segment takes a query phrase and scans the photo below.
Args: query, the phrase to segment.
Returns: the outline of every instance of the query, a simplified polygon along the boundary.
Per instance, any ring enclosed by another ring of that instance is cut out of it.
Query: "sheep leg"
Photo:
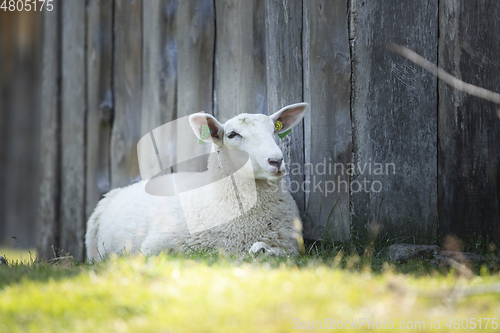
[[[252,254],[268,253],[273,256],[275,255],[275,253],[273,249],[270,246],[263,242],[257,242],[253,244],[249,251]]]

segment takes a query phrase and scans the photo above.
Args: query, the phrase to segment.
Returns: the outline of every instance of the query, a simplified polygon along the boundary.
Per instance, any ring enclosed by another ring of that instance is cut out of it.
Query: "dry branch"
[[[421,56],[407,47],[389,41],[386,46],[390,51],[398,54],[408,59],[431,73],[452,87],[458,90],[466,93],[500,105],[500,94],[488,90],[465,82],[453,76],[444,70]],[[499,111],[499,118],[500,116],[500,109]]]

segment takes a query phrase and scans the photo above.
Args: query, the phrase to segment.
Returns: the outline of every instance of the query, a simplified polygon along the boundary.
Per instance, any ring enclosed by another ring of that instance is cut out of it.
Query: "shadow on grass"
[[[335,269],[360,272],[368,269],[374,274],[382,274],[389,269],[396,273],[408,274],[414,276],[422,276],[438,274],[445,275],[450,273],[450,268],[436,265],[430,260],[418,258],[404,263],[388,263],[383,251],[389,242],[381,241],[376,237],[356,237],[351,232],[351,238],[344,242],[337,242],[330,238],[311,241],[306,240],[306,253],[298,256],[287,256],[273,257],[265,254],[256,256],[248,254],[242,255],[225,253],[224,251],[215,249],[194,250],[187,253],[169,252],[159,256],[160,260],[169,261],[178,261],[183,265],[193,261],[201,263],[209,267],[222,265],[235,266],[246,264],[265,267],[271,269],[304,269],[319,266]],[[11,260],[7,257],[8,265],[0,266],[0,290],[25,280],[43,283],[52,280],[70,279],[81,274],[88,274],[92,271],[97,272],[106,268],[110,259],[106,258],[97,263],[79,263],[67,257],[57,260],[37,262],[36,258],[32,258],[32,262],[28,264],[18,261]],[[480,273],[481,266],[474,268],[476,274]],[[150,256],[144,256],[144,260],[148,260]]]

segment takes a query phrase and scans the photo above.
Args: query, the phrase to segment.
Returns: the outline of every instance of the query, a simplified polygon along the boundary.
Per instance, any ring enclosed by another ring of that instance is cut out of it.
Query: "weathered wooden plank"
[[[68,252],[77,260],[82,261],[84,257],[85,210],[85,156],[86,142],[85,138],[86,126],[86,71],[85,51],[86,33],[86,13],[85,2],[79,1],[66,1],[59,4],[62,8],[62,75],[61,98],[61,165],[60,246],[63,253]]]
[[[60,82],[61,70],[60,66],[61,28],[61,11],[57,1],[53,12],[44,11],[43,46],[43,60],[41,112],[41,153],[38,214],[36,230],[37,240],[37,253],[40,259],[52,258],[55,254],[54,247],[58,248],[59,236],[60,167]]]
[[[37,214],[36,209],[38,202],[38,180],[40,120],[40,84],[39,80],[41,63],[41,55],[39,46],[41,25],[41,13],[19,11],[15,12],[1,13],[3,42],[1,53],[5,56],[0,69],[3,83],[2,88],[4,105],[0,105],[4,127],[2,135],[6,135],[0,151],[2,157],[0,163],[3,169],[1,182],[2,186],[0,190],[5,197],[0,199],[5,206],[0,218],[3,229],[0,239],[6,246],[33,247],[35,242],[34,228]]]
[[[311,149],[310,144],[313,134],[311,130],[311,110],[304,115],[304,172],[304,210],[301,214],[303,225],[303,234],[306,239],[314,239],[317,237],[310,232],[313,230],[315,225],[318,225],[322,221],[314,221],[309,215],[311,214],[307,212],[311,189],[310,188],[311,175],[305,166],[307,162],[311,162]],[[311,91],[310,68],[310,60],[309,62],[311,38],[310,26],[309,1],[303,1],[303,17],[302,22],[303,26],[302,41],[303,71],[303,101],[311,104]]]
[[[368,223],[377,222],[384,226],[384,232],[396,236],[407,237],[418,242],[435,242],[437,222],[437,122],[436,110],[437,100],[436,78],[399,56],[391,53],[386,49],[386,42],[391,41],[405,45],[414,50],[433,62],[437,61],[438,15],[438,1],[416,2],[404,2],[392,0],[376,1],[351,1],[351,29],[353,64],[352,83],[353,161],[357,170],[351,180],[353,224],[357,230],[364,229]]]
[[[253,46],[253,1],[223,0],[216,0],[217,26],[216,49],[218,65],[218,70],[217,77],[218,83],[217,87],[218,117],[222,123],[238,114],[243,113],[255,113],[254,75]]]
[[[2,64],[7,64],[5,52],[8,48],[7,43],[8,34],[6,29],[8,20],[7,17],[6,12],[0,12],[0,49],[3,51],[0,51],[0,126],[0,219],[3,220],[5,212],[5,187],[6,157],[7,127],[7,118],[8,114],[3,110],[7,110],[7,95],[8,97],[7,89],[8,87],[6,73],[8,67]],[[5,241],[5,223],[0,223],[0,247]]]
[[[213,59],[215,34],[215,27],[214,6],[213,1],[205,0],[197,0],[195,1],[181,1],[178,5],[177,31],[178,49],[178,118],[195,112],[204,111],[210,113],[212,112]]]
[[[282,2],[274,0],[266,0],[266,57],[268,114],[272,114],[287,105],[303,101],[302,70],[302,2],[298,1]],[[304,193],[302,186],[304,179],[304,172],[294,174],[290,172],[293,165],[297,162],[300,166],[304,166],[303,127],[303,123],[300,123],[280,143],[288,171],[285,181],[288,186],[292,186],[291,191],[300,211],[304,212]]]
[[[177,47],[176,20],[178,0],[154,0],[143,3],[143,25],[144,33],[143,50],[143,88],[141,134],[144,135],[155,128],[174,119],[176,114],[177,76]]]
[[[137,143],[140,138],[141,119],[142,77],[142,0],[135,1],[117,0],[115,4],[114,29],[114,82],[114,117],[111,141],[111,188],[125,186],[139,179],[139,170],[137,156]]]
[[[255,112],[258,113],[267,114],[267,86],[266,63],[266,47],[265,12],[265,0],[253,0],[253,62],[255,105]]]
[[[41,137],[40,192],[36,230],[37,238],[37,253],[40,259],[52,258],[55,254],[52,246],[57,246],[59,239],[60,162],[60,98],[60,83],[59,79],[61,74],[60,62],[61,32],[61,11],[57,2],[53,12],[44,11],[43,46],[43,61],[41,115]]]
[[[192,1],[179,1],[178,8],[177,25],[178,59],[178,82],[177,97],[178,105],[176,117],[180,118],[196,112],[204,111],[210,114],[213,110],[213,79],[215,32],[215,17],[214,2],[210,0],[194,0]],[[198,147],[193,147],[194,151],[190,148],[185,150],[180,149],[177,153],[177,157],[181,161],[189,159],[192,154],[197,154],[196,149],[204,150],[203,145]],[[191,165],[191,168],[184,171],[194,171],[206,166],[201,161],[200,165]],[[180,137],[186,133],[179,133]]]
[[[15,13],[0,11],[0,103],[0,222],[0,245],[5,245],[10,242],[9,236],[7,232],[6,214],[7,208],[7,187],[6,183],[7,179],[8,161],[8,137],[10,119],[12,116],[12,112],[7,112],[10,108],[12,96],[11,95],[11,80],[13,69],[14,50],[13,43],[15,37],[10,28],[15,25]]]
[[[88,4],[87,33],[87,98],[86,157],[86,221],[90,217],[96,205],[103,195],[110,190],[110,147],[111,125],[113,113],[112,78],[113,24],[112,20],[113,12],[113,0],[90,0]]]
[[[54,11],[44,11],[43,30],[43,60],[41,112],[41,151],[38,216],[36,229],[37,241],[37,254],[40,259],[49,259],[55,255],[55,251],[52,247],[58,247],[59,237],[60,169],[61,156],[60,133],[61,111],[60,107],[61,45],[62,32],[61,27],[61,11],[60,2],[56,1],[54,5]]]
[[[497,114],[497,106],[491,103],[455,90],[442,82],[439,82],[439,196],[440,234],[443,236],[452,232],[465,241],[469,241],[479,236],[491,240],[500,236],[498,225],[500,218],[500,120]],[[464,81],[500,93],[500,61],[498,55],[500,51],[500,42],[497,35],[500,30],[500,1],[488,1],[474,2],[458,0],[440,1],[440,14],[439,66],[453,75]]]
[[[214,114],[223,122],[242,112],[267,114],[267,92],[265,28],[265,0],[238,1],[216,0],[217,33],[215,75],[214,98]]]
[[[143,87],[141,133],[142,137],[150,131],[176,118],[177,112],[177,38],[176,29],[178,0],[155,0],[143,2],[143,26],[145,38],[143,42]],[[175,134],[170,131],[155,131],[155,140],[161,153],[164,168],[168,168],[175,163],[175,146],[172,141]],[[141,176],[154,175],[159,171],[156,156],[153,151],[152,159],[148,159],[144,156],[138,156],[145,160],[140,162]]]
[[[304,64],[304,91],[311,108],[305,122],[305,143],[306,163],[311,163],[312,167],[307,168],[308,192],[306,198],[306,214],[307,219],[304,223],[304,234],[306,238],[317,239],[321,237],[333,237],[338,240],[346,239],[349,234],[350,223],[349,204],[350,195],[349,186],[350,178],[348,174],[333,167],[340,164],[345,170],[351,161],[352,147],[350,112],[350,77],[351,71],[347,11],[347,2],[343,0],[333,1],[304,1],[304,24],[309,31],[304,30]],[[328,217],[334,206],[334,210],[327,225]]]

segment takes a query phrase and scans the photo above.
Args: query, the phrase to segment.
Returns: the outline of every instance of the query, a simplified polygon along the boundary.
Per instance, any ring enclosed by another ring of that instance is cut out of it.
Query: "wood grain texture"
[[[352,86],[353,158],[356,168],[361,167],[352,178],[352,211],[354,228],[361,230],[374,221],[385,226],[382,232],[420,242],[435,242],[437,234],[437,82],[435,78],[409,61],[389,52],[385,47],[388,41],[405,45],[435,63],[437,59],[438,17],[438,1],[417,2],[383,1],[357,1],[352,1],[352,19],[351,32],[353,61]]]
[[[36,230],[37,254],[41,260],[54,257],[55,252],[52,247],[58,245],[59,237],[60,169],[61,155],[60,134],[61,110],[60,106],[61,46],[61,16],[60,1],[54,3],[54,11],[44,11],[43,44],[43,67],[41,92],[42,96],[41,103],[41,150],[38,216]]]
[[[213,1],[205,0],[198,0],[194,1],[180,1],[178,7],[178,22],[177,26],[178,50],[178,118],[195,112],[204,111],[208,113],[212,112],[212,108],[213,65],[214,43],[215,33],[215,14]]]
[[[214,81],[214,114],[220,121],[224,122],[240,113],[260,113],[267,114],[267,90],[266,59],[265,0],[239,1],[217,0],[216,5],[217,28]]]
[[[266,53],[265,6],[265,0],[253,0],[253,66],[254,84],[255,106],[255,112],[258,113],[267,114],[267,92],[266,57]]]
[[[442,236],[452,233],[466,241],[481,236],[491,240],[500,236],[498,225],[500,218],[500,119],[497,113],[499,106],[458,91],[440,81],[439,86],[439,196],[440,232]],[[456,0],[440,1],[440,13],[439,66],[463,81],[499,93],[500,89],[500,61],[498,55],[500,51],[499,30],[500,2],[494,1],[475,2]]]
[[[4,226],[0,238],[0,242],[6,246],[35,247],[35,234],[31,232],[34,228],[37,216],[36,209],[38,202],[38,167],[40,163],[39,151],[40,123],[40,104],[41,45],[42,13],[36,12],[17,11],[2,13],[0,18],[2,22],[0,26],[2,38],[1,52],[3,59],[0,68],[3,83],[0,105],[1,131],[0,166],[2,174],[0,178],[0,201],[0,223]]]
[[[66,1],[60,4],[62,8],[62,64],[61,109],[61,182],[60,227],[60,247],[63,253],[69,252],[77,261],[83,261],[84,257],[85,214],[86,154],[86,97],[85,84],[86,74],[85,70],[86,66],[85,48],[86,34],[86,11],[85,2],[77,1]]]
[[[304,80],[306,101],[310,103],[311,108],[305,122],[305,149],[306,163],[312,163],[312,167],[307,168],[308,192],[306,198],[306,214],[307,219],[304,223],[304,234],[306,238],[317,239],[321,237],[333,237],[337,240],[346,239],[349,234],[350,223],[349,204],[350,193],[349,188],[349,175],[334,166],[340,164],[345,170],[351,161],[352,143],[350,112],[350,79],[351,69],[347,13],[347,2],[343,0],[334,1],[304,1],[304,44]],[[334,206],[334,210],[327,225],[328,217]]]
[[[112,74],[113,30],[113,0],[90,0],[88,3],[87,36],[87,103],[88,109],[87,114],[86,133],[86,221],[90,217],[95,207],[104,194],[110,190],[110,142],[113,111]]]
[[[143,2],[143,28],[145,37],[143,43],[143,87],[141,135],[144,135],[155,128],[174,119],[177,113],[177,46],[176,21],[178,0],[154,0]]]
[[[253,1],[223,0],[216,0],[217,28],[216,26],[217,38],[216,49],[218,69],[217,78],[217,95],[218,109],[217,113],[219,121],[224,122],[241,113],[255,113],[254,75],[253,50]]]
[[[178,5],[177,27],[178,57],[177,99],[178,103],[177,119],[193,113],[203,111],[209,114],[213,113],[213,80],[215,29],[215,15],[214,2],[210,0],[195,0],[191,1],[180,1]],[[176,154],[180,161],[184,161],[203,150],[203,146],[199,145],[188,149],[179,149]],[[204,162],[200,161],[199,165],[191,164],[185,171],[196,171],[207,167]],[[179,133],[178,142],[182,141],[184,133]]]
[[[285,1],[267,0],[265,24],[266,28],[266,57],[268,114],[272,114],[287,105],[303,101],[302,70],[302,3],[298,1]],[[280,144],[288,172],[285,178],[286,186],[293,185],[292,193],[300,212],[304,212],[304,191],[302,191],[302,185],[304,181],[304,173],[292,174],[291,167],[297,162],[300,166],[304,165],[303,121],[292,130],[288,136],[281,140]]]
[[[41,56],[36,44],[40,39],[36,32],[41,31],[41,13],[16,11],[14,12],[1,12],[0,17],[0,52],[1,56],[0,71],[0,139],[0,200],[0,244],[7,246],[14,246],[33,247],[35,235],[31,231],[35,225],[36,209],[26,209],[26,207],[37,207],[37,182],[39,159],[39,152],[38,148],[40,111],[39,106],[39,60]]]
[[[5,181],[6,163],[7,121],[8,114],[3,110],[7,110],[8,86],[8,82],[6,73],[7,69],[5,65],[7,56],[4,50],[8,49],[8,43],[7,45],[8,36],[6,27],[8,22],[6,12],[2,12],[0,15],[0,49],[3,51],[0,51],[0,126],[0,218],[3,218],[5,211]],[[6,224],[1,222],[0,227],[0,244],[5,243],[5,232]]]
[[[142,88],[142,1],[136,1],[116,0],[114,8],[114,68],[113,72],[114,104],[114,118],[111,139],[111,188],[126,186],[139,178],[139,171],[137,155],[137,143],[140,138],[141,122]]]
[[[178,0],[155,0],[143,2],[143,27],[144,31],[143,54],[143,87],[141,133],[142,136],[162,125],[176,119],[177,113],[177,18]],[[176,134],[165,131],[155,131],[155,139],[161,154],[164,167],[168,169],[171,165],[175,164],[175,147],[173,138]],[[158,172],[159,168],[153,149],[153,160],[149,159],[144,156],[138,156],[143,159],[140,163],[142,177],[148,179],[147,175],[154,175]]]

